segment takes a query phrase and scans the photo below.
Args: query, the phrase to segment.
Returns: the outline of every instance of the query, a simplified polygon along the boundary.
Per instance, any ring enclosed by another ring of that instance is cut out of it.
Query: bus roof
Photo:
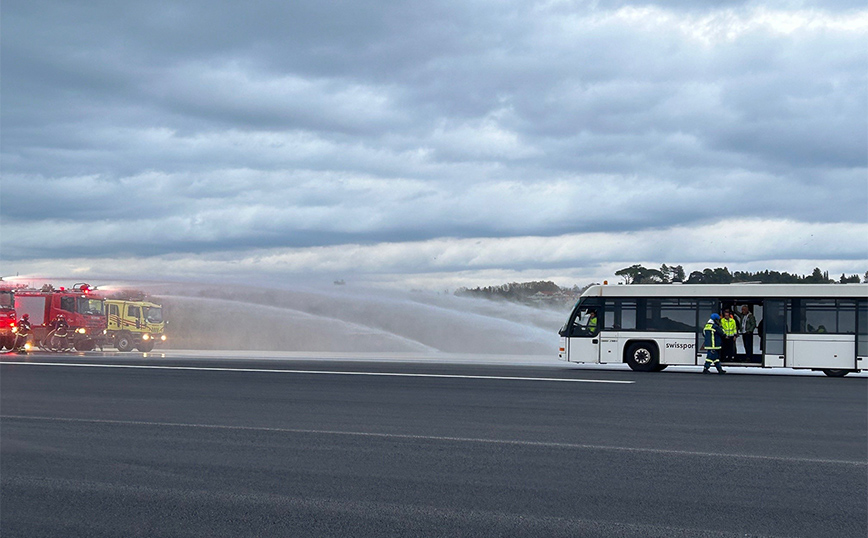
[[[738,283],[736,284],[643,284],[617,285],[596,285],[589,287],[581,297],[618,297],[717,298],[747,299],[756,298],[868,298],[868,284],[758,284]]]

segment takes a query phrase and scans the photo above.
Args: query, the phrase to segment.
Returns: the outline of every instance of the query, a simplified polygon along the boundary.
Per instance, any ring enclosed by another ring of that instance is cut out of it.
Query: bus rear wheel
[[[824,374],[830,377],[843,377],[847,375],[852,370],[840,369],[822,369]]]
[[[625,359],[632,370],[646,372],[655,371],[659,371],[659,360],[657,350],[654,345],[647,343],[636,343],[629,346]]]

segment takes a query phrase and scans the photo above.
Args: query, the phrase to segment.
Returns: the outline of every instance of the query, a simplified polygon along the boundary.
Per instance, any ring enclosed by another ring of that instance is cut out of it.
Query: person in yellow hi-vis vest
[[[596,311],[592,310],[589,313],[589,320],[587,324],[587,329],[590,335],[596,335],[599,330],[598,324],[598,320],[597,316]]]
[[[725,310],[723,317],[719,322],[724,333],[724,339],[722,343],[721,358],[722,362],[735,362],[736,340],[738,332],[738,325],[730,310]]]

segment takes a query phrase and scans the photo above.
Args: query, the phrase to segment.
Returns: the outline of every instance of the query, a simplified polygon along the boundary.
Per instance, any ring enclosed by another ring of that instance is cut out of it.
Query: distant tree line
[[[771,284],[810,284],[833,283],[853,283],[868,282],[868,270],[862,279],[856,274],[850,275],[842,274],[839,279],[830,278],[828,272],[816,267],[811,274],[806,276],[769,270],[755,272],[743,271],[730,272],[727,267],[707,268],[701,271],[693,271],[685,279],[685,273],[682,265],[670,266],[663,264],[659,269],[649,268],[636,264],[614,272],[623,279],[625,284],[645,284],[681,282],[688,284],[726,284],[744,282],[755,282]]]
[[[868,283],[868,270],[862,278],[858,274],[849,275],[843,274],[837,279],[830,278],[828,272],[816,267],[810,275],[801,275],[768,270],[755,272],[743,271],[730,272],[727,267],[709,268],[686,275],[683,266],[662,264],[659,269],[649,268],[638,264],[615,271],[615,275],[622,278],[624,284],[668,284],[678,282],[688,284],[727,284],[743,282],[755,282],[773,284]],[[559,306],[565,303],[570,304],[589,286],[580,287],[576,286],[563,288],[550,281],[533,281],[521,283],[511,283],[492,286],[471,288],[461,287],[454,292],[455,296],[477,297],[495,300],[504,300],[535,305]]]
[[[456,290],[453,295],[460,296],[472,296],[521,302],[528,302],[529,298],[538,294],[545,295],[561,293],[563,290],[556,283],[549,281],[533,281],[531,282],[502,284],[502,285],[471,288],[467,288],[463,287]]]

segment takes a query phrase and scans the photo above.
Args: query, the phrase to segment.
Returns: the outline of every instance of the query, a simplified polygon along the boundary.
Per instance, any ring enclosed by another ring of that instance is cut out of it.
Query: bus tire
[[[144,341],[138,344],[136,347],[140,352],[144,352],[146,353],[152,351],[154,347],[155,343],[152,339],[147,341]]]
[[[852,371],[851,370],[843,369],[822,369],[824,374],[830,377],[843,377]]]
[[[646,342],[641,342],[630,345],[625,356],[625,362],[629,365],[632,370],[637,371],[646,372],[655,371],[659,366],[659,361],[657,348],[654,344]]]
[[[124,352],[131,351],[133,348],[133,341],[131,335],[125,332],[118,335],[115,342],[115,345],[118,350]]]

